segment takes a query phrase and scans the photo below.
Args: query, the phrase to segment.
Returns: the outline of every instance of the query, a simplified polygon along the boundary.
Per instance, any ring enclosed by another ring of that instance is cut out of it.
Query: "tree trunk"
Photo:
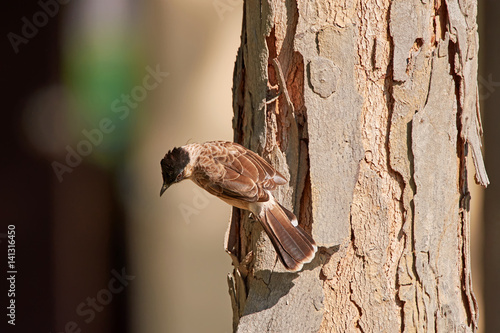
[[[234,330],[240,332],[431,332],[468,332],[476,329],[478,311],[471,284],[469,250],[469,222],[466,159],[468,151],[472,152],[478,181],[486,186],[488,182],[480,149],[481,130],[476,79],[478,45],[475,0],[325,1],[245,1],[241,43],[235,67],[233,92],[235,140],[264,156],[291,181],[275,194],[284,206],[293,209],[303,227],[310,232],[320,248],[314,260],[299,273],[287,273],[277,259],[270,240],[248,212],[234,209],[226,246],[236,268],[228,279],[233,308]],[[283,93],[273,101],[278,89]]]

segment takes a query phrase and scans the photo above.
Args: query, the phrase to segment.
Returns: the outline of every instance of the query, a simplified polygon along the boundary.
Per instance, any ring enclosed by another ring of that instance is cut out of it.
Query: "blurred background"
[[[8,225],[14,225],[16,233],[16,326],[3,331],[36,332],[231,332],[231,310],[225,275],[231,271],[230,258],[224,253],[223,240],[230,214],[228,205],[205,194],[189,182],[168,191],[160,198],[161,177],[159,162],[168,149],[191,142],[232,138],[231,86],[233,69],[241,31],[242,0],[171,0],[167,1],[97,0],[44,0],[12,2],[2,12],[1,29],[3,33],[1,75],[3,94],[1,145],[0,253],[6,253]],[[472,197],[472,254],[474,289],[480,300],[481,332],[500,332],[499,306],[500,256],[499,167],[500,119],[497,109],[500,104],[500,41],[498,37],[500,4],[493,0],[482,0],[480,6],[481,68],[479,78],[484,127],[486,164],[492,184],[484,192],[473,183],[473,165],[469,168]],[[7,280],[1,278],[2,309],[6,306]],[[5,255],[0,261],[1,272],[7,271]],[[7,327],[4,316],[0,327]]]

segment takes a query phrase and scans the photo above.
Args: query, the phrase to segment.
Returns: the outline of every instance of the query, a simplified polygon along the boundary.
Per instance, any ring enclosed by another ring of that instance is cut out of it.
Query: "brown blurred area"
[[[231,269],[229,256],[224,253],[223,240],[230,213],[228,206],[204,194],[189,182],[171,187],[160,199],[161,178],[159,161],[170,148],[192,142],[232,138],[231,84],[233,68],[241,30],[242,2],[232,1],[171,0],[167,1],[95,0],[84,1],[42,0],[9,3],[2,13],[3,48],[0,80],[3,88],[1,145],[0,256],[2,309],[7,305],[6,259],[7,225],[14,225],[16,232],[16,326],[8,326],[2,310],[1,332],[177,332],[231,332],[231,312],[225,276]],[[485,134],[486,165],[492,184],[485,192],[473,184],[473,165],[469,169],[472,197],[472,256],[474,286],[480,302],[480,331],[500,332],[496,284],[500,277],[500,216],[496,207],[500,197],[497,180],[500,168],[496,148],[500,142],[499,131],[500,67],[497,62],[500,52],[498,2],[485,0],[480,3],[481,60],[480,85]],[[72,154],[67,161],[70,150],[84,153],[80,160]],[[13,46],[11,31],[19,37]],[[37,26],[24,28],[27,21]]]
[[[16,326],[7,325],[3,310],[1,332],[231,332],[231,312],[225,276],[231,269],[229,256],[224,252],[223,241],[230,213],[229,206],[205,195],[188,182],[173,187],[160,198],[159,193],[162,182],[159,161],[168,150],[191,141],[232,140],[232,109],[231,94],[232,74],[241,31],[242,3],[233,2],[221,14],[211,1],[165,1],[95,0],[83,1],[44,0],[9,4],[9,10],[3,11],[2,30],[4,34],[1,71],[4,92],[2,143],[2,189],[0,239],[2,309],[6,307],[6,234],[8,225],[16,225]]]
[[[480,235],[473,244],[473,249],[477,249],[472,258],[476,265],[474,274],[480,278],[474,280],[475,286],[479,285],[482,291],[480,314],[485,332],[500,332],[500,321],[499,310],[500,288],[497,287],[500,280],[500,211],[499,207],[500,199],[500,154],[498,154],[500,145],[500,114],[499,110],[500,100],[500,41],[498,34],[500,30],[500,2],[493,0],[481,0],[479,10],[480,54],[479,87],[484,134],[485,162],[491,184],[484,192],[484,199],[482,203],[482,210],[478,208],[477,220],[472,219],[472,226],[477,223],[481,231]]]

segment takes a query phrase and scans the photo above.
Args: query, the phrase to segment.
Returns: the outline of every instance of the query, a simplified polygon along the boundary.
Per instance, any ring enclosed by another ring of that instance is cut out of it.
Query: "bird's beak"
[[[168,189],[169,185],[165,183],[164,183],[161,189],[160,194],[160,198],[164,192]]]

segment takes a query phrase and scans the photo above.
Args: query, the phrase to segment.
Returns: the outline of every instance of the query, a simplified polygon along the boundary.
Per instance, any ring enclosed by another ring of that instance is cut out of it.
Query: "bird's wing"
[[[225,198],[243,200],[248,202],[265,201],[269,200],[266,190],[273,190],[278,185],[282,185],[287,183],[286,179],[270,165],[270,164],[257,154],[237,144],[229,142],[214,142],[207,143],[203,152],[199,157],[198,170],[196,177],[198,184],[214,195]]]

